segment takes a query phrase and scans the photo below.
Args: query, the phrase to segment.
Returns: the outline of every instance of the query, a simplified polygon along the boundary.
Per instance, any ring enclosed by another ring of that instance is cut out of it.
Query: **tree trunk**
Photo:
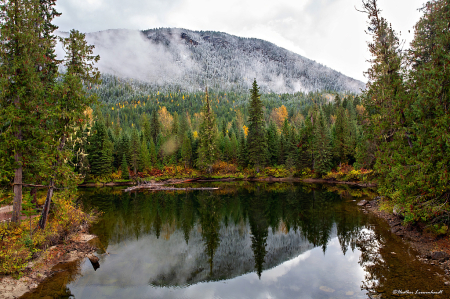
[[[40,229],[44,229],[45,228],[48,217],[51,201],[53,195],[54,187],[54,183],[52,179],[48,190],[46,199],[41,216],[39,223],[39,227]]]
[[[13,192],[14,190],[13,212],[11,221],[15,223],[19,223],[21,214],[22,206],[22,184],[23,172],[23,168],[21,164],[21,159],[22,155],[20,153],[16,153],[15,155],[15,159],[16,163],[19,163],[20,165],[19,167],[15,169],[14,183]]]

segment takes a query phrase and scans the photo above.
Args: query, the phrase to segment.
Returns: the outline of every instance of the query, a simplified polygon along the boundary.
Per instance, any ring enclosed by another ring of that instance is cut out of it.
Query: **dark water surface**
[[[390,233],[387,227],[372,215],[362,213],[355,203],[360,197],[343,196],[314,185],[282,184],[218,183],[219,191],[163,192],[146,192],[126,193],[114,188],[87,189],[80,191],[81,201],[86,209],[97,209],[104,213],[90,231],[100,237],[97,243],[100,268],[95,271],[88,259],[59,267],[63,271],[48,279],[32,293],[26,294],[23,298],[260,298],[392,298],[397,290],[409,294],[401,297],[414,298],[450,298],[450,289],[423,264],[415,259],[415,252]],[[416,291],[441,293],[416,295]]]

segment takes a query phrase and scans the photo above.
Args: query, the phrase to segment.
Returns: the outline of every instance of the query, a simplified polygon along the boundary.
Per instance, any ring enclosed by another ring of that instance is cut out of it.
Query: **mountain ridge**
[[[168,89],[178,89],[190,91],[202,90],[207,86],[220,90],[248,90],[254,78],[257,80],[262,92],[288,93],[324,90],[359,93],[365,87],[364,83],[295,53],[260,39],[239,37],[224,32],[208,31],[195,31],[178,28],[160,28],[144,30],[112,29],[85,34],[87,41],[95,46],[95,54],[99,54],[101,58],[98,66],[101,72],[124,78],[134,79],[152,84],[157,88]]]

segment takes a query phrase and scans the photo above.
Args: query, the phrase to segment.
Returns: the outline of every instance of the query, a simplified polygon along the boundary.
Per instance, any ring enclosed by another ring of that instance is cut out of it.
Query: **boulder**
[[[433,251],[435,252],[431,252],[431,259],[436,260],[446,260],[450,257],[449,256],[446,252],[440,251]]]
[[[369,202],[365,200],[362,200],[358,202],[357,205],[360,206],[364,206]]]
[[[95,271],[99,268],[100,268],[99,259],[97,256],[93,255],[89,255],[88,257]]]

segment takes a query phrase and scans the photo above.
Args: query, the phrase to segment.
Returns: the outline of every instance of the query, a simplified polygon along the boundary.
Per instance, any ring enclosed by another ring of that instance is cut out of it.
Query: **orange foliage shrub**
[[[236,165],[232,163],[228,163],[223,161],[219,161],[214,164],[212,168],[213,168],[213,173],[220,174],[233,174],[237,172],[238,170],[237,166]]]

